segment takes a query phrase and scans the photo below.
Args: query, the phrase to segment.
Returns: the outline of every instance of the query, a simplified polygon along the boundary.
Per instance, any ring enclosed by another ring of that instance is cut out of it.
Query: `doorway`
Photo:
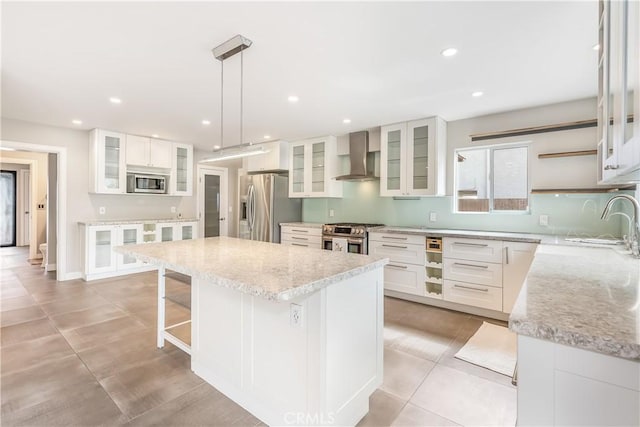
[[[0,247],[5,247],[16,246],[16,228],[17,184],[17,175],[15,171],[1,170],[0,175]]]
[[[198,201],[199,235],[203,237],[228,236],[228,170],[225,168],[219,168],[203,166],[198,165],[198,188],[197,195]]]
[[[17,239],[17,246],[30,246],[31,202],[31,171],[29,167],[28,169],[22,169],[19,171],[18,190],[22,196],[18,198],[18,210],[21,220],[17,218],[17,228],[20,238]]]

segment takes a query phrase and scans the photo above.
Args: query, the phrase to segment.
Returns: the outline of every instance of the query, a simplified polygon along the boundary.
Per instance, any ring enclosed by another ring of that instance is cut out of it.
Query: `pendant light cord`
[[[224,91],[223,93],[224,87],[224,60],[222,60],[221,63],[221,100],[220,123],[220,146],[219,151],[222,151],[223,147],[223,126],[224,120],[223,122],[224,114]]]
[[[242,49],[240,53],[241,63],[241,67],[240,74],[241,78],[240,87],[240,145],[242,145],[243,141],[243,59],[244,49]]]

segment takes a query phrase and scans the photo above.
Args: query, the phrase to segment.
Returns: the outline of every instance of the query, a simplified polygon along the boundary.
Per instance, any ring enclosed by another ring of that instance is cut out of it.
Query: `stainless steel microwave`
[[[165,194],[167,191],[167,176],[164,175],[154,174],[127,173],[127,193],[144,193]]]

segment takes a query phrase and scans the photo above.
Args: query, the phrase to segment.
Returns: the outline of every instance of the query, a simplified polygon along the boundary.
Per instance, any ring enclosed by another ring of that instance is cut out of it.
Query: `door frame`
[[[37,201],[35,195],[37,195],[38,185],[38,181],[37,177],[39,172],[37,165],[37,161],[32,159],[19,158],[11,157],[11,153],[3,152],[8,154],[2,154],[2,161],[8,163],[29,165],[30,175],[31,199],[28,207],[30,212],[28,228],[29,226],[29,242],[22,242],[22,235],[19,240],[16,235],[16,246],[18,241],[29,244],[29,258],[34,259],[38,257],[37,228],[37,222],[35,219],[37,216]],[[19,178],[18,191],[22,190],[23,183],[21,183]],[[21,202],[21,207],[24,208],[24,202]],[[2,145],[5,146],[5,141],[2,141]],[[21,220],[21,229],[24,225]]]
[[[56,224],[57,234],[56,257],[57,255],[56,268],[56,280],[62,281],[81,277],[74,274],[73,277],[68,277],[67,264],[67,153],[67,147],[37,144],[5,140],[0,140],[1,146],[23,151],[50,153],[57,153],[57,203],[57,219]],[[37,194],[37,179],[33,178],[37,176],[37,165],[35,161],[31,160],[33,164],[31,167],[31,181],[32,195],[31,212],[35,212],[37,207],[35,194]],[[30,258],[38,251],[36,226],[32,216],[30,232]],[[2,159],[10,159],[10,154],[6,156],[7,152],[3,152]],[[15,159],[23,163],[28,159]]]
[[[224,215],[221,219],[220,224],[220,236],[228,236],[229,224],[229,202],[228,193],[229,189],[228,184],[228,168],[216,167],[204,165],[197,165],[197,204],[198,226],[198,235],[204,238],[204,200],[204,175],[215,175],[220,177],[220,212]]]
[[[13,231],[12,240],[11,244],[6,245],[2,245],[2,247],[17,247],[18,231],[17,226],[18,204],[18,173],[16,170],[4,169],[0,169],[1,172],[13,175],[13,187],[14,195],[13,200]]]
[[[19,240],[17,237],[17,245],[23,246],[30,244],[31,232],[31,226],[33,215],[31,203],[32,204],[33,197],[31,183],[32,183],[31,164],[29,168],[19,170],[18,189],[20,195],[19,200],[20,201],[19,206],[22,217],[18,224]],[[29,215],[27,221],[24,220],[25,210],[29,209]],[[29,195],[28,200],[24,197],[27,188],[29,188]],[[29,238],[25,238],[25,234],[28,230]],[[30,185],[26,185],[27,181]]]

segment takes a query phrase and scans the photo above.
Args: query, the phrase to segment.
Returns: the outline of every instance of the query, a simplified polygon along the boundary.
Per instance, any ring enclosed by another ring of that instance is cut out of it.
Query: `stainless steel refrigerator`
[[[240,197],[239,220],[239,238],[276,243],[280,243],[280,223],[301,221],[302,215],[302,202],[300,198],[289,199],[288,194],[288,176],[274,174],[258,174],[254,175],[243,175],[239,177],[239,193]]]

